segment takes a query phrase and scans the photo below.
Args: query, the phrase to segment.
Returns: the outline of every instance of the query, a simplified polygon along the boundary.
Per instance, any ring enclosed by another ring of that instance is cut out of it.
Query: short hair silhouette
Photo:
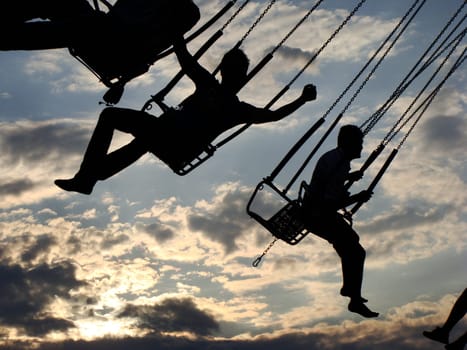
[[[360,128],[354,125],[345,125],[340,128],[338,136],[337,144],[341,147],[345,147],[350,144],[356,141],[361,141],[364,137],[363,133]]]
[[[224,55],[221,61],[220,65],[220,69],[223,76],[228,75],[238,75],[243,76],[247,73],[249,65],[249,60],[247,56],[244,51],[238,48],[233,48]]]

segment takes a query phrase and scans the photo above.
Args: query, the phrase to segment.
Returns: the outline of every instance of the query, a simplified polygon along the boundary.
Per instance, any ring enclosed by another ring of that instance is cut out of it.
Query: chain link
[[[225,29],[236,17],[243,9],[249,2],[251,0],[246,0],[236,11],[227,21],[221,28],[220,30],[221,32],[225,30]],[[234,4],[236,1],[238,0],[234,0]]]
[[[252,264],[254,267],[258,267],[262,259],[274,245],[278,240],[278,238],[274,238],[269,244],[260,256],[254,260]]]
[[[361,0],[357,5],[346,18],[339,26],[334,32],[320,48],[317,52],[314,53],[312,57],[307,63],[288,84],[289,86],[293,84],[309,66],[316,58],[328,45],[335,37],[354,15],[366,1],[367,0]],[[337,104],[337,102],[334,103]]]
[[[267,7],[265,9],[251,26],[248,30],[240,40],[239,42],[242,43],[249,35],[258,24],[269,11],[276,1],[277,0],[271,0]]]

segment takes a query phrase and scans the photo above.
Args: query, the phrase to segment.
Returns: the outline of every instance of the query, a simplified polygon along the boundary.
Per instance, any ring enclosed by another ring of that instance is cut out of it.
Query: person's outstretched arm
[[[181,67],[184,72],[195,84],[197,86],[211,82],[214,79],[211,74],[205,68],[201,66],[198,62],[189,52],[187,48],[184,40],[182,36],[175,39],[173,45],[175,53]]]
[[[288,116],[293,113],[307,102],[311,101],[316,99],[317,94],[315,85],[309,84],[303,87],[302,94],[298,98],[291,102],[273,111],[271,110],[258,108],[255,114],[249,117],[251,118],[250,122],[256,124],[278,121]]]

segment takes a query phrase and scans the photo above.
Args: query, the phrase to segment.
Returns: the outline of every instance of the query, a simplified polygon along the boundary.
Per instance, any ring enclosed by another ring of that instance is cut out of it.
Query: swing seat
[[[247,205],[247,213],[270,232],[275,237],[291,245],[296,245],[311,232],[305,223],[307,213],[305,212],[304,199],[307,195],[306,192],[308,187],[305,181],[302,181],[297,199],[290,199],[283,194],[281,194],[275,186],[266,179],[258,184],[254,192]],[[288,201],[281,209],[268,219],[266,219],[251,209],[255,198],[259,191],[262,190],[264,185],[268,185],[284,199]]]
[[[168,151],[158,152],[154,154],[169,167],[170,167],[172,171],[178,175],[183,176],[187,174],[200,165],[209,158],[212,157],[216,149],[216,147],[209,143],[200,150],[190,150],[190,152],[182,152],[181,149],[169,149]]]
[[[274,215],[270,219],[265,221],[264,225],[275,237],[282,240],[291,245],[297,245],[303,238],[307,236],[310,231],[306,228],[303,219],[303,213],[302,208],[298,200],[291,200]]]
[[[103,97],[108,104],[114,104],[118,102],[123,92],[123,86],[130,80],[147,72],[152,64],[158,59],[158,55],[170,47],[175,37],[184,34],[192,28],[200,19],[199,8],[190,0],[177,1],[169,0],[119,0],[109,11],[101,23],[94,31],[101,35],[101,38],[90,37],[75,45],[69,47],[70,53],[98,77],[111,90]]]

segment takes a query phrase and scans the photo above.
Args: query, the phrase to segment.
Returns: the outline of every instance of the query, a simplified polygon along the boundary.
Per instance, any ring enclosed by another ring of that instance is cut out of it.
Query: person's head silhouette
[[[363,139],[364,135],[360,128],[354,125],[345,125],[341,127],[338,136],[338,147],[342,149],[345,154],[347,158],[351,160],[356,158],[360,158],[363,145]]]
[[[221,62],[220,67],[220,71],[222,78],[222,84],[232,89],[237,90],[240,88],[246,78],[249,65],[249,60],[246,54],[242,50],[238,48],[234,48],[227,52],[224,56]]]

